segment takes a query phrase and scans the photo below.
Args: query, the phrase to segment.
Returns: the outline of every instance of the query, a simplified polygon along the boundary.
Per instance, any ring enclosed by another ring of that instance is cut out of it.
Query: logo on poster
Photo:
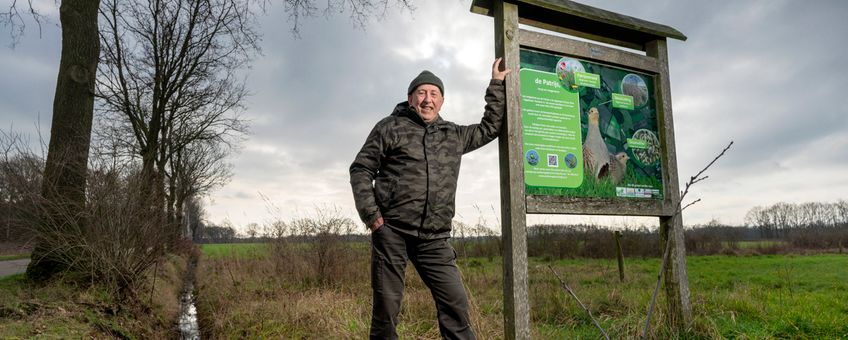
[[[537,151],[532,149],[528,151],[527,151],[525,155],[525,158],[530,165],[533,166],[537,165],[539,161],[539,155]]]

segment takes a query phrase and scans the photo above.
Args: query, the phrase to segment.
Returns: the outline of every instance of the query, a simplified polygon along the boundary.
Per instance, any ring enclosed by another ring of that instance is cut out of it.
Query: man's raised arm
[[[509,69],[500,70],[500,65],[503,58],[497,58],[492,65],[492,78],[487,88],[485,97],[486,105],[484,109],[484,115],[480,123],[471,125],[464,128],[462,132],[465,142],[464,153],[472,151],[486,144],[494,139],[499,135],[505,109],[505,89],[504,78],[512,71]]]

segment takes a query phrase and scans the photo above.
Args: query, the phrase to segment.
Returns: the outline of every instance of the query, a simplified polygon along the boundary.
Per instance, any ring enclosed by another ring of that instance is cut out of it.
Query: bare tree
[[[761,236],[767,238],[776,238],[776,227],[769,217],[766,209],[760,206],[756,206],[749,210],[745,217],[746,224],[747,224],[760,230]]]
[[[176,184],[194,184],[181,181],[191,177],[167,172],[191,167],[178,162],[192,157],[195,164],[200,153],[191,151],[190,146],[228,144],[246,130],[246,124],[237,115],[247,94],[243,81],[235,73],[248,64],[251,58],[258,50],[258,34],[254,28],[254,13],[249,0],[137,0],[129,1],[105,0],[101,9],[103,55],[97,89],[101,109],[107,119],[118,123],[114,127],[135,142],[132,146],[142,165],[142,176],[150,189],[156,205],[164,207],[173,222],[182,205],[176,206]],[[170,187],[166,193],[166,176]]]
[[[151,7],[112,4],[101,11],[101,0],[60,0],[59,10],[62,33],[62,48],[55,95],[50,139],[42,187],[42,195],[52,206],[71,211],[69,225],[85,225],[84,221],[78,220],[85,209],[86,178],[94,107],[94,92],[100,52],[99,17],[111,18],[115,21],[105,26],[133,25],[133,21],[119,22],[133,13],[140,14]],[[148,178],[153,178],[161,189],[164,183],[163,176],[168,150],[160,150],[159,135],[167,139],[171,132],[165,125],[170,119],[176,119],[178,109],[172,102],[184,104],[187,109],[196,103],[189,99],[169,101],[174,96],[181,98],[185,93],[174,91],[171,83],[162,83],[163,78],[183,84],[191,79],[184,77],[172,78],[174,71],[186,76],[198,70],[209,71],[205,64],[197,63],[187,69],[176,67],[172,64],[159,64],[165,68],[154,68],[153,82],[113,84],[119,87],[139,91],[144,87],[154,89],[145,93],[151,97],[168,100],[154,102],[143,96],[134,97],[156,105],[157,111],[146,112],[130,111],[130,102],[124,97],[126,112],[139,116],[150,115],[150,125],[131,126],[136,139],[146,141],[138,148],[150,164],[144,164]],[[156,5],[152,16],[154,37],[178,37],[187,31],[218,32],[219,28],[238,30],[227,34],[236,37],[251,37],[253,30],[241,31],[252,26],[252,16],[241,15],[246,5],[254,4],[267,5],[271,0],[239,1],[194,1],[194,12],[190,6],[180,7],[189,1],[170,2],[150,0]],[[40,31],[43,17],[28,0],[25,9],[21,10],[17,1],[12,1],[6,11],[0,13],[0,23],[10,28],[14,45],[23,34],[27,15],[34,19]],[[350,11],[355,22],[362,23],[381,6],[385,9],[389,0],[343,0],[327,2],[325,13]],[[63,269],[61,263],[50,259],[50,251],[39,240],[33,252],[33,261],[27,269],[27,277],[37,280],[45,280]],[[165,20],[183,17],[189,13],[211,13],[235,25],[188,26]],[[285,9],[293,20],[293,32],[297,32],[300,18],[314,14],[315,0],[283,0]],[[140,68],[143,64],[165,60],[178,64],[187,54],[162,54],[156,52],[137,60],[140,64],[131,66]],[[182,43],[180,51],[202,45],[208,36],[199,35],[197,40],[155,40],[167,47]],[[255,48],[255,39],[234,40],[229,50],[232,55]],[[208,8],[225,3],[224,12],[209,12]],[[176,15],[160,16],[159,11],[178,9]],[[157,152],[163,162],[157,163],[158,173],[152,171]],[[411,8],[408,0],[396,0],[402,7]],[[106,79],[131,80],[127,77],[109,75]],[[218,48],[219,41],[213,39],[213,43],[205,45],[211,49]],[[112,37],[114,42],[121,42],[124,32]],[[134,27],[143,30],[151,26],[139,25]],[[117,10],[133,10],[119,15]],[[233,79],[223,78],[225,82],[236,83]],[[117,64],[131,65],[121,59]],[[102,39],[108,39],[108,30]]]
[[[246,227],[246,235],[251,241],[255,240],[256,237],[259,233],[259,227],[258,223],[252,222],[254,223],[249,223]]]
[[[339,208],[332,206],[316,207],[313,216],[293,219],[288,224],[295,235],[308,241],[306,251],[309,255],[308,260],[317,277],[318,281],[324,284],[333,284],[343,275],[336,275],[345,265],[340,259],[346,258],[351,250],[345,243],[345,239],[353,230],[356,224],[349,218],[343,217]]]
[[[201,197],[226,183],[232,175],[232,165],[225,161],[231,150],[225,143],[219,143],[215,141],[198,141],[187,145],[182,149],[175,151],[169,165],[168,177],[169,181],[168,188],[167,205],[174,214],[173,218],[178,225],[183,224],[185,202],[192,197]]]
[[[33,0],[26,0],[27,6],[22,9],[18,7],[18,0],[12,0],[10,5],[2,12],[0,12],[0,24],[10,28],[9,32],[11,40],[11,46],[14,47],[25,33],[27,25],[27,17],[31,17],[38,28],[39,36],[41,35],[41,25],[47,20],[44,16],[36,10],[33,4]]]
[[[300,30],[300,23],[302,18],[315,16],[319,11],[327,16],[335,12],[342,13],[348,13],[350,18],[354,24],[359,27],[365,27],[369,19],[373,17],[381,17],[385,15],[391,3],[402,9],[414,10],[411,0],[332,0],[326,1],[325,5],[321,10],[315,0],[283,0],[285,12],[288,14],[291,25],[291,31],[295,36],[299,36]],[[270,2],[270,0],[263,0],[263,4]]]
[[[839,200],[839,201],[835,203],[835,213],[838,224],[844,225],[848,225],[848,201],[843,200]]]
[[[186,236],[193,240],[197,241],[200,237],[205,225],[204,219],[206,214],[201,202],[196,196],[189,196],[186,200],[184,206],[184,215],[183,224],[185,224],[187,229],[187,234]]]
[[[32,206],[32,198],[39,195],[44,164],[44,158],[32,152],[22,135],[11,129],[7,132],[0,129],[0,223],[3,227],[0,233],[0,241],[9,241],[26,242],[33,235],[25,222],[25,212],[35,210]]]

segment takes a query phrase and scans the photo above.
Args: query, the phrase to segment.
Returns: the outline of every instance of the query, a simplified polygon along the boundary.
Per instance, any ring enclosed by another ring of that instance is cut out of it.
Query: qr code
[[[548,154],[547,157],[548,162],[548,166],[553,167],[558,167],[558,155],[554,154]]]

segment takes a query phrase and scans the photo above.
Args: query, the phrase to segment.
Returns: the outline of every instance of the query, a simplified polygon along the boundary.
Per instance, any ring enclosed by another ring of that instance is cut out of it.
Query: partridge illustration
[[[613,184],[619,184],[623,179],[626,172],[627,164],[628,159],[629,161],[629,157],[625,152],[620,152],[614,155],[609,154],[609,175],[611,180]]]
[[[589,173],[596,178],[600,178],[602,173],[607,173],[610,162],[609,152],[603,139],[600,133],[599,124],[599,113],[596,107],[591,107],[588,113],[588,123],[587,136],[583,146],[584,168],[584,173]]]

